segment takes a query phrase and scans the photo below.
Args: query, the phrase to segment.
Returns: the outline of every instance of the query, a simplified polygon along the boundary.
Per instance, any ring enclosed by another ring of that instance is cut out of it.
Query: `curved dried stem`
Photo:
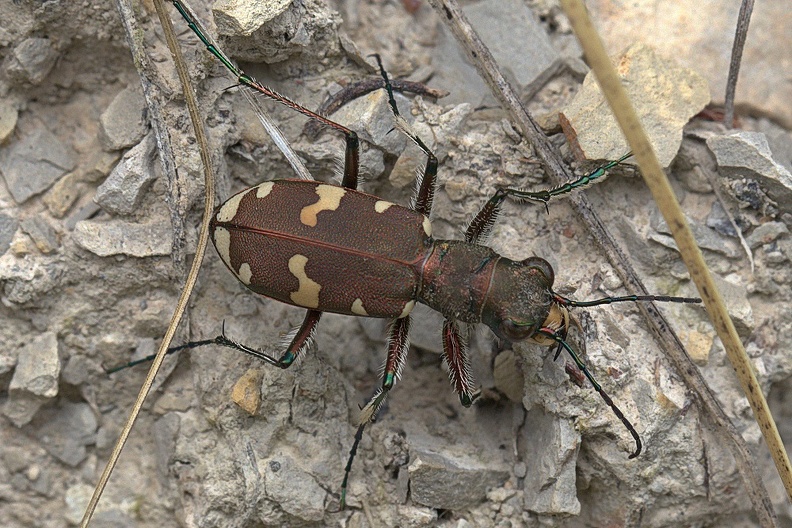
[[[87,527],[139,413],[145,399],[149,392],[187,306],[188,301],[196,282],[207,244],[209,235],[208,228],[215,200],[214,186],[214,178],[206,135],[188,73],[174,34],[170,19],[165,11],[162,0],[155,0],[154,4],[165,34],[167,43],[173,57],[183,90],[186,103],[196,135],[204,170],[205,201],[201,228],[194,258],[188,276],[167,330],[163,338],[159,349],[130,414],[90,500],[80,525],[83,528]],[[137,58],[136,50],[134,12],[130,4],[125,0],[118,0],[118,7],[124,19],[129,45]]]

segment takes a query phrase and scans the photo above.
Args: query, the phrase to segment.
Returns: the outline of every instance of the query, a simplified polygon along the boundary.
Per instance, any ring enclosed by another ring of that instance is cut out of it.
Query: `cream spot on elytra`
[[[318,201],[313,204],[304,207],[300,213],[300,221],[305,225],[312,227],[317,226],[317,216],[319,212],[327,210],[331,211],[335,210],[339,207],[341,199],[347,191],[344,188],[330,185],[317,185],[316,192],[319,197]]]
[[[216,227],[214,231],[214,242],[218,253],[221,258],[229,267],[231,266],[230,249],[231,238],[230,233],[228,230],[222,227]]]
[[[319,294],[321,287],[319,283],[314,281],[307,276],[305,268],[309,258],[299,254],[291,257],[288,264],[289,270],[299,281],[298,290],[290,294],[290,299],[296,304],[308,308],[317,308],[319,305]]]
[[[369,316],[363,305],[361,298],[356,298],[354,302],[352,303],[351,308],[351,312],[357,315],[364,316]]]
[[[415,305],[415,301],[411,300],[406,303],[405,304],[403,309],[401,313],[398,317],[399,318],[403,318],[409,315],[410,313],[413,309]]]
[[[250,189],[249,189],[233,196],[226,201],[220,208],[216,215],[216,220],[221,223],[230,222],[236,215],[241,201]]]
[[[239,279],[246,285],[250,285],[252,276],[252,271],[250,265],[247,263],[243,263],[240,267],[238,274]]]
[[[383,213],[385,211],[393,205],[395,205],[393,203],[382,200],[378,200],[380,201],[375,202],[374,207],[375,212],[379,213]]]
[[[432,226],[430,221],[428,217],[424,217],[423,224],[423,228],[427,236],[431,236],[432,234]]]
[[[262,199],[269,195],[274,185],[274,182],[265,182],[256,187],[257,190],[256,195],[257,198]]]

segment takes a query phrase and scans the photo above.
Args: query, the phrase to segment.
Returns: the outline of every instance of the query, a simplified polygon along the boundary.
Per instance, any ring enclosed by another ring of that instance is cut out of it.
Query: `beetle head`
[[[499,261],[494,273],[491,287],[484,306],[482,321],[490,327],[497,336],[510,342],[521,341],[528,339],[540,345],[552,345],[556,342],[545,335],[536,333],[542,328],[547,328],[560,335],[565,337],[569,319],[567,308],[553,301],[552,287],[554,279],[554,271],[547,261],[538,257],[530,257],[522,261],[513,261],[503,258]]]

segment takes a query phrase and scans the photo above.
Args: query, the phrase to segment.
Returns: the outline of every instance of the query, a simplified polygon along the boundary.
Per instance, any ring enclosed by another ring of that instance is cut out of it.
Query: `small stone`
[[[119,150],[130,147],[139,143],[146,133],[147,124],[145,116],[147,107],[139,86],[132,85],[119,92],[100,117],[100,140],[105,149],[111,151]]]
[[[239,407],[253,417],[258,414],[261,403],[261,396],[260,387],[262,379],[261,368],[251,368],[237,380],[232,390],[231,398]]]
[[[58,352],[58,344],[57,335],[53,332],[45,332],[35,338],[20,351],[17,364],[10,387],[10,391],[24,391],[45,398],[54,398],[58,393],[58,379],[60,372],[60,362]]]
[[[580,511],[580,504],[577,498],[576,477],[577,454],[580,443],[580,436],[569,420],[559,418],[535,406],[527,413],[522,433],[521,448],[527,469],[524,485],[524,509],[540,514],[553,515],[578,515]]]
[[[44,254],[50,254],[55,252],[59,246],[58,234],[55,230],[41,215],[22,220],[21,225],[22,230],[29,235],[39,250]]]
[[[719,202],[715,200],[706,219],[706,226],[711,228],[722,235],[730,237],[737,237],[737,231]]]
[[[754,323],[752,307],[748,299],[748,293],[746,288],[740,284],[736,284],[723,278],[718,275],[714,275],[715,283],[723,298],[724,302],[728,309],[729,314],[733,321],[738,334],[743,337],[749,336],[752,332],[754,328]]]
[[[80,198],[85,190],[85,185],[79,181],[79,175],[76,171],[68,174],[58,180],[46,194],[42,200],[49,211],[55,218],[62,218],[76,201]]]
[[[11,77],[28,82],[34,85],[40,84],[47,76],[54,66],[58,57],[57,51],[53,49],[51,41],[46,38],[29,38],[24,40],[15,47],[6,68]]]
[[[784,166],[788,171],[792,171],[792,133],[766,118],[761,118],[756,124],[758,131],[764,133],[767,139],[774,160]]]
[[[3,412],[18,428],[30,422],[44,403],[58,395],[58,380],[60,373],[60,364],[57,335],[53,332],[46,332],[34,338],[20,351],[13,377],[9,387],[9,395]]]
[[[438,516],[437,512],[432,509],[420,507],[413,505],[400,505],[397,507],[398,513],[399,525],[407,527],[429,527],[437,525]]]
[[[411,497],[413,502],[433,508],[456,510],[472,506],[484,500],[488,489],[501,486],[508,477],[508,471],[495,469],[486,463],[450,453],[437,453],[412,446],[410,450],[410,461],[409,470]]]
[[[93,493],[93,487],[86,484],[78,483],[68,488],[64,496],[64,502],[65,506],[64,515],[66,521],[71,525],[75,526],[80,524],[84,513]],[[99,507],[98,511],[103,508]]]
[[[284,13],[291,4],[293,0],[276,0],[265,2],[250,2],[249,5],[229,0],[220,0],[214,4],[213,13],[219,34],[236,35],[250,35],[264,25]]]
[[[340,47],[337,29],[340,22],[337,14],[322,2],[313,2],[309,8],[291,0],[251,0],[244,2],[233,0],[217,1],[212,9],[218,34],[222,40],[223,47],[226,53],[238,60],[256,62],[274,63],[282,61],[297,53],[315,60],[338,54]]]
[[[40,193],[47,189],[57,180],[66,173],[74,169],[76,163],[73,152],[61,143],[57,137],[45,129],[40,128],[24,136],[17,142],[4,149],[0,149],[0,170],[5,178],[6,184],[12,196],[17,203],[22,203],[32,196]]]
[[[129,215],[137,210],[147,189],[156,178],[152,165],[155,143],[153,135],[149,134],[139,143],[125,154],[107,178],[97,189],[94,199],[102,208],[112,214],[121,215]]]
[[[707,364],[710,352],[714,339],[714,334],[710,333],[703,333],[696,330],[683,330],[677,331],[687,353],[694,362],[698,365],[703,366]]]
[[[692,70],[678,66],[675,62],[661,57],[649,45],[635,44],[614,60],[619,75],[642,122],[662,166],[669,166],[679,150],[682,140],[684,125],[710,101],[710,93],[706,80]],[[569,106],[563,110],[562,125],[566,120],[565,133],[571,142],[576,142],[587,159],[615,159],[627,152],[629,148],[609,107],[606,103],[594,76],[591,72],[585,79],[581,88]]]
[[[618,52],[628,43],[639,41],[645,42],[659,49],[664,56],[676,58],[687,67],[695,69],[706,78],[717,101],[722,103],[726,88],[729,68],[725,66],[732,47],[740,3],[704,2],[659,2],[655,0],[633,0],[626,9],[626,4],[616,4],[611,0],[588,0],[586,5],[609,52]],[[743,51],[735,105],[750,114],[772,116],[788,128],[792,127],[792,83],[789,83],[788,69],[778,65],[786,60],[792,47],[792,34],[786,30],[789,26],[789,8],[784,2],[757,3],[751,15],[749,40]]]
[[[97,151],[91,154],[85,165],[86,168],[82,176],[81,180],[92,183],[101,181],[108,176],[117,163],[121,156],[120,151],[107,152],[101,151]]]
[[[0,100],[0,144],[3,144],[11,135],[16,127],[18,116],[18,109],[7,100]]]
[[[687,220],[696,241],[700,248],[705,249],[725,255],[729,258],[737,258],[744,254],[735,241],[725,239],[713,230],[691,221],[689,218]],[[671,233],[665,220],[656,209],[650,217],[650,225],[657,233],[649,233],[648,239],[661,244],[678,252],[677,244],[671,236]]]
[[[15,367],[17,360],[13,357],[2,352],[0,352],[0,376],[9,372]]]
[[[73,231],[78,223],[92,217],[101,210],[98,204],[92,201],[86,203],[76,210],[66,219],[64,224],[69,231]]]
[[[66,402],[57,407],[43,411],[47,413],[47,420],[42,420],[43,425],[36,431],[35,435],[47,451],[62,462],[72,467],[79,465],[87,456],[86,446],[94,444],[98,423],[90,406],[86,403],[70,403]]]
[[[99,256],[104,257],[115,255],[127,255],[135,257],[145,257],[167,255],[171,254],[172,242],[172,229],[169,223],[164,221],[146,224],[135,224],[116,221],[104,222],[86,220],[77,222],[73,234],[74,241],[81,247]]]
[[[18,222],[15,217],[4,213],[0,213],[0,256],[2,256],[9,248],[16,232],[18,227]]]
[[[789,234],[789,230],[784,223],[775,221],[762,224],[755,228],[751,234],[746,237],[746,243],[753,249],[759,246],[771,243],[780,237]]]
[[[78,386],[89,380],[92,368],[92,365],[86,357],[81,355],[72,355],[67,362],[61,373],[61,378],[63,382],[73,385]]]
[[[792,204],[792,173],[782,165],[776,162],[773,158],[766,136],[758,132],[739,131],[732,133],[708,138],[706,143],[715,156],[720,173],[725,176],[734,180],[745,178],[757,181],[770,198],[777,202],[781,209],[788,209]]]
[[[448,195],[450,200],[457,202],[465,200],[467,196],[467,186],[465,182],[456,180],[449,180],[445,182],[444,189]]]

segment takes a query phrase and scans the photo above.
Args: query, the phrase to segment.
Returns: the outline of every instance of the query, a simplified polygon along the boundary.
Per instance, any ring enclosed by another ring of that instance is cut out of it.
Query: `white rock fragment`
[[[58,395],[58,381],[60,373],[60,364],[57,335],[53,332],[45,332],[35,338],[20,351],[17,364],[9,388],[9,397],[3,412],[18,428],[30,422],[41,407],[49,400]]]
[[[676,62],[659,56],[653,48],[643,44],[635,44],[613,60],[622,81],[647,133],[662,166],[669,166],[680,148],[683,126],[710,102],[709,88],[705,79],[692,70],[680,67]],[[562,125],[569,140],[577,145],[587,159],[616,159],[628,152],[629,148],[595,79],[591,72],[586,77],[580,90],[568,107],[562,111]]]

